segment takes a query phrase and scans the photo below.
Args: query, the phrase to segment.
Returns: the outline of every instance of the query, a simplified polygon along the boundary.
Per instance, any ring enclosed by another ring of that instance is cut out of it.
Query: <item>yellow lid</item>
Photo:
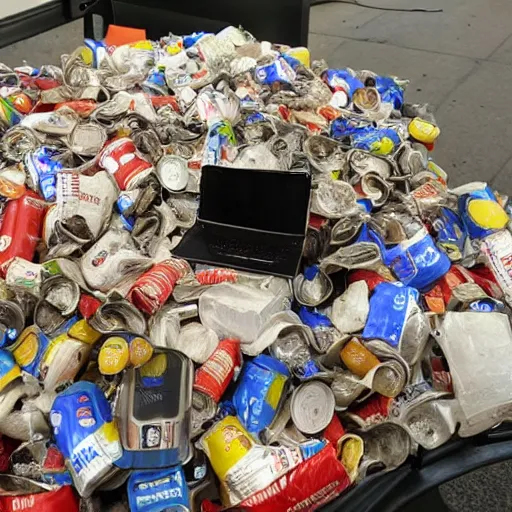
[[[432,144],[438,137],[440,133],[440,129],[435,125],[424,120],[420,118],[416,117],[410,123],[408,127],[408,131],[413,138],[421,142],[428,144]]]
[[[149,362],[153,354],[153,348],[151,344],[145,339],[140,337],[135,337],[130,343],[130,361],[131,365],[137,368]]]
[[[507,225],[510,219],[504,209],[495,201],[487,199],[471,199],[468,204],[467,209],[470,218],[479,226],[485,229],[502,229]]]
[[[104,375],[116,375],[125,369],[129,361],[129,348],[126,340],[118,336],[112,336],[103,344],[98,357],[98,363],[100,372]]]

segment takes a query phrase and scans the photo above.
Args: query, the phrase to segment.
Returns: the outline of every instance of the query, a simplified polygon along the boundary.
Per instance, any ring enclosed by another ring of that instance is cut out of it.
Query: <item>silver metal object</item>
[[[326,428],[330,422],[334,413],[335,404],[335,400],[333,392],[327,385],[319,381],[310,381],[302,384],[294,391],[290,405],[291,417],[296,427],[305,434],[316,434]]]

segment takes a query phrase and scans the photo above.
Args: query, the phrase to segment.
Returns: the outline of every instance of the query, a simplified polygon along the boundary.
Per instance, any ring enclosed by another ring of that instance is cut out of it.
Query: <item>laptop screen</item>
[[[303,235],[306,229],[310,194],[311,178],[308,172],[271,171],[210,166],[206,166],[202,169],[199,217],[203,221],[274,232]]]

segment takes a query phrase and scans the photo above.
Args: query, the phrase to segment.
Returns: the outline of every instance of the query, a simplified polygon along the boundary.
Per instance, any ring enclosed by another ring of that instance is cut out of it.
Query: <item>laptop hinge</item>
[[[104,0],[68,0],[69,4],[69,11],[71,19],[77,19],[82,17],[93,7],[99,3]]]

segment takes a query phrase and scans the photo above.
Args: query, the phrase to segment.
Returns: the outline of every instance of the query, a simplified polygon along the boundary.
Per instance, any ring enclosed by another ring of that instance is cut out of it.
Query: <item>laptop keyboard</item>
[[[261,232],[256,233],[240,230],[236,230],[236,238],[234,238],[232,230],[219,226],[210,226],[208,228],[208,246],[211,251],[230,257],[243,260],[249,260],[267,263],[272,263],[284,261],[293,255],[299,242],[293,238],[284,236],[280,238],[282,243],[275,243],[279,238],[274,234],[261,233]]]

